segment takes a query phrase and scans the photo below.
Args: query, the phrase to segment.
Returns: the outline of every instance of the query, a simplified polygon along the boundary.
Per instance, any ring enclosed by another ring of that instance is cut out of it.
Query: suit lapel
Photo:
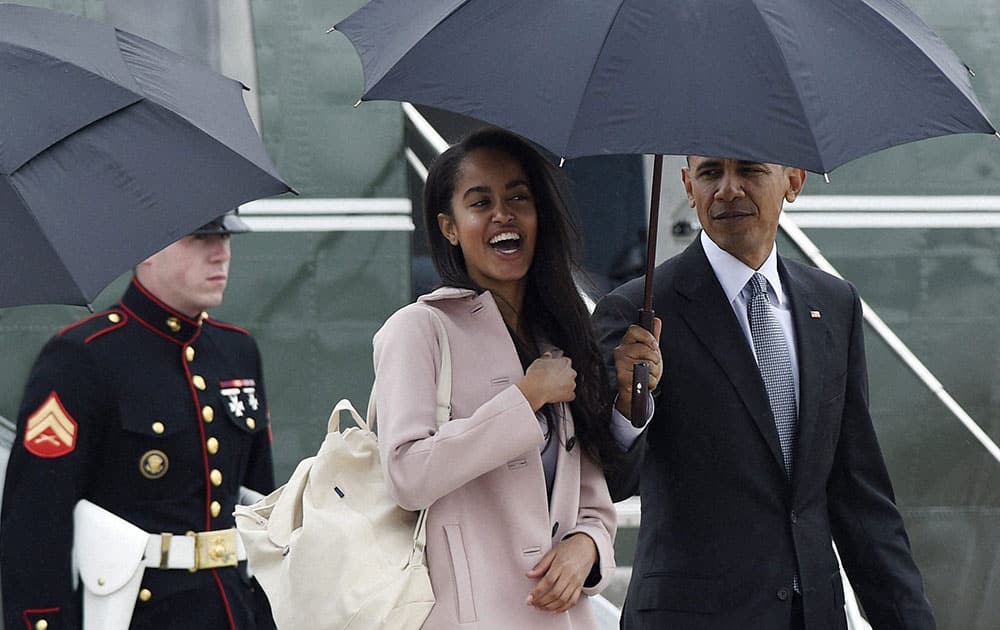
[[[705,346],[726,375],[747,409],[771,451],[777,465],[784,470],[780,444],[764,385],[755,359],[737,319],[703,251],[700,240],[696,239],[683,253],[674,286],[675,290],[688,300],[681,302],[680,314],[700,342]]]
[[[807,280],[793,268],[787,267],[779,256],[779,270],[791,301],[792,315],[796,333],[799,380],[798,434],[793,477],[793,486],[798,486],[797,480],[806,464],[810,458],[810,450],[817,427],[818,411],[825,368],[824,353],[829,332],[828,326],[823,319],[823,308]]]

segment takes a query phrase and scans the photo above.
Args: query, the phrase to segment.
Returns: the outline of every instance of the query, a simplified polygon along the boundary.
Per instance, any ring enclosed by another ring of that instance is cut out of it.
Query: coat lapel
[[[764,385],[754,357],[730,304],[703,251],[700,240],[696,239],[684,252],[677,271],[674,289],[687,299],[681,302],[681,316],[699,340],[709,351],[726,375],[743,402],[771,451],[777,465],[784,470],[780,444]]]
[[[804,277],[785,264],[779,256],[779,269],[791,301],[793,320],[796,332],[799,379],[798,433],[795,460],[796,464],[810,460],[810,451],[817,426],[820,398],[825,369],[824,352],[830,331],[823,317],[823,306]],[[793,486],[797,486],[800,473],[805,467],[796,465],[793,475]]]

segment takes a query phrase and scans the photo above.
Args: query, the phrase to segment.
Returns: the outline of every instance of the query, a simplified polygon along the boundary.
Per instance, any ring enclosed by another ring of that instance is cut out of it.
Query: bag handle
[[[340,422],[341,412],[346,410],[350,413],[355,423],[364,430],[369,431],[369,425],[359,414],[348,399],[341,399],[332,410],[328,420],[327,433],[340,432]]]

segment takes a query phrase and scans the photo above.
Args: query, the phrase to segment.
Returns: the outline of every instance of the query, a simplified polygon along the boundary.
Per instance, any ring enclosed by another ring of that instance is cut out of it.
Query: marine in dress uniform
[[[0,555],[6,628],[46,630],[81,627],[81,601],[72,560],[74,505],[84,498],[153,535],[141,584],[135,602],[131,628],[273,628],[263,591],[247,575],[244,562],[236,563],[233,512],[243,486],[265,494],[274,489],[270,426],[260,358],[255,341],[245,330],[214,320],[205,313],[192,317],[172,308],[140,282],[137,274],[118,305],[66,327],[47,343],[34,365],[20,409],[4,495]],[[192,568],[160,568],[177,563],[178,539],[195,536],[203,552]],[[231,214],[195,233],[227,233],[239,229]],[[112,550],[117,541],[109,537],[105,544]]]

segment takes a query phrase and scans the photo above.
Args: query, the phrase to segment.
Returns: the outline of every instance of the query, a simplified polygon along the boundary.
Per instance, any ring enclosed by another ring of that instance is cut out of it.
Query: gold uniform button
[[[211,423],[214,419],[214,410],[211,406],[205,405],[202,410],[202,416],[203,420],[207,423]]]
[[[187,362],[193,362],[195,355],[195,349],[191,346],[187,346],[185,349],[185,357]]]
[[[139,600],[143,602],[147,602],[151,599],[152,595],[151,590],[144,588],[139,591]]]
[[[120,322],[121,320],[121,316],[117,313],[111,313],[109,314],[108,314],[107,318],[111,323],[116,324]]]
[[[44,619],[39,619],[35,624],[35,630],[48,630],[48,622]]]
[[[179,332],[181,329],[181,324],[179,320],[175,317],[168,317],[165,323],[168,329],[173,332]]]
[[[206,383],[205,379],[201,376],[196,374],[196,375],[192,376],[192,382],[196,389],[203,391],[206,389]]]
[[[210,479],[212,484],[217,487],[221,486],[223,479],[221,471],[217,469],[213,469],[210,473]]]
[[[254,418],[250,417],[248,417],[245,422],[247,427],[252,430],[255,429],[256,425]]]
[[[219,441],[215,437],[211,437],[207,439],[206,445],[208,453],[213,455],[218,453],[219,447]]]
[[[157,421],[152,424],[152,429],[155,434],[163,434],[165,430],[165,426],[161,421]]]
[[[212,501],[211,505],[210,503],[211,514],[213,518],[217,518],[221,512],[221,504],[217,501]]]

